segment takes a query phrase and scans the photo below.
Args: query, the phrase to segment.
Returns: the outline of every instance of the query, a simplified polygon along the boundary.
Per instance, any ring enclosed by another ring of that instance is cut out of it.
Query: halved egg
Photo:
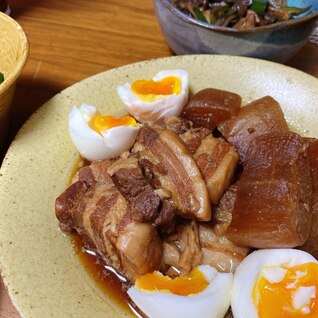
[[[206,318],[223,318],[229,308],[230,302],[233,274],[229,273],[218,273],[216,269],[207,265],[201,265],[192,271],[189,276],[176,278],[172,279],[157,272],[149,274],[143,275],[136,280],[135,285],[128,290],[128,294],[137,306],[147,317],[156,318],[191,318],[195,317]]]
[[[231,305],[233,314],[235,318],[269,318],[318,317],[318,263],[316,259],[309,254],[300,250],[290,249],[269,249],[265,250],[260,250],[252,253],[243,260],[235,273],[233,284]]]
[[[188,99],[188,92],[189,88],[188,81],[188,73],[183,70],[166,70],[158,73],[151,80],[137,80],[131,84],[127,83],[118,87],[117,91],[120,98],[126,106],[129,113],[139,121],[143,123],[147,123],[152,124],[156,122],[160,122],[163,118],[180,115],[184,106]]]
[[[109,115],[105,116],[101,116],[96,110],[97,109],[93,106],[83,104],[80,108],[74,107],[70,113],[69,118],[69,130],[73,143],[81,155],[90,161],[107,159],[117,157],[125,151],[130,149],[133,145],[140,129],[140,126],[135,119],[129,116],[125,116],[118,118]]]

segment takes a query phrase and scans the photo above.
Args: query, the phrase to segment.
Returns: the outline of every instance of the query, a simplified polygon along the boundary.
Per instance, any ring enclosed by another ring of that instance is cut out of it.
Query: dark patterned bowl
[[[315,25],[315,22],[318,16],[318,0],[293,0],[287,1],[288,5],[302,7],[312,6],[309,14],[294,19],[244,31],[239,31],[235,29],[208,24],[192,18],[186,15],[173,6],[170,0],[154,0],[155,11],[162,31],[171,49],[177,54],[220,54],[246,56],[260,58],[284,63],[300,50],[305,44]]]

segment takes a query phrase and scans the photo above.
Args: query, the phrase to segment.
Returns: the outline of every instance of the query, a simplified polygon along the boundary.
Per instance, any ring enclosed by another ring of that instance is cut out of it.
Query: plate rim
[[[55,95],[38,108],[27,120],[19,130],[9,147],[6,153],[0,168],[0,176],[2,176],[2,172],[7,169],[8,160],[11,158],[11,153],[14,153],[15,145],[23,138],[25,130],[29,129],[33,122],[36,122],[41,114],[45,112],[51,105],[52,100],[59,95],[66,95],[70,90],[84,82],[90,81],[108,72],[120,72],[128,67],[137,67],[146,63],[158,63],[168,61],[198,58],[202,57],[207,58],[207,55],[184,55],[182,56],[178,56],[164,57],[157,59],[146,60],[124,65],[97,73],[71,85]],[[318,79],[311,75],[297,69],[277,63],[253,58],[224,55],[208,55],[208,58],[223,60],[230,60],[235,59],[239,61],[249,61],[252,63],[258,63],[261,65],[271,65],[282,70],[288,69],[292,72],[301,77],[313,82],[318,88]],[[20,314],[23,315],[17,304],[13,289],[5,277],[3,280],[5,286],[8,291],[13,304],[14,304]],[[0,257],[0,272],[6,271],[4,270],[2,261],[2,257]],[[0,189],[2,182],[1,177],[0,179]]]
[[[129,63],[112,68],[107,69],[89,76],[81,80],[70,85],[54,95],[36,109],[27,119],[20,128],[14,137],[8,148],[6,152],[2,163],[0,167],[0,172],[2,166],[6,159],[8,153],[13,143],[19,138],[22,133],[22,130],[25,129],[25,125],[29,125],[29,122],[34,120],[33,118],[45,107],[49,104],[54,97],[60,94],[65,94],[68,90],[81,83],[92,79],[105,73],[106,72],[119,70],[145,63],[153,63],[151,62],[170,60],[177,59],[203,57],[207,57],[207,56],[218,59],[220,57],[227,59],[235,59],[267,64],[284,69],[288,69],[293,72],[298,72],[302,76],[306,77],[311,80],[317,81],[318,84],[318,78],[312,75],[288,65],[283,64],[276,62],[261,59],[250,57],[232,55],[206,54],[187,54],[183,55],[177,55],[157,58],[139,61],[133,63]]]

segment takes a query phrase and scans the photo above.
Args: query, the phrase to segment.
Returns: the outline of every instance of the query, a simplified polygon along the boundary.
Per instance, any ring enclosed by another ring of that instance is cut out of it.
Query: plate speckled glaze
[[[58,94],[41,107],[22,128],[8,151],[0,171],[0,264],[3,277],[13,302],[23,317],[41,318],[50,317],[62,318],[67,317],[127,317],[131,315],[119,307],[95,285],[78,260],[67,237],[59,231],[54,209],[55,198],[65,188],[67,176],[77,155],[68,133],[68,115],[72,106],[84,103],[93,104],[104,113],[123,114],[125,110],[116,93],[117,85],[140,78],[150,78],[160,70],[182,68],[189,72],[190,90],[194,92],[206,87],[214,87],[235,92],[242,96],[244,103],[265,95],[271,95],[280,102],[287,120],[293,128],[307,136],[318,137],[318,80],[297,70],[281,65],[260,60],[231,56],[194,55],[171,57],[129,65],[101,73],[80,82]]]

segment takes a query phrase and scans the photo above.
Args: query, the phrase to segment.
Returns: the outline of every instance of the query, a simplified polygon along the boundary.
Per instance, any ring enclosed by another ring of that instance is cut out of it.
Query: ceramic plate
[[[105,72],[89,78],[74,85],[55,96],[39,109],[22,128],[10,148],[1,167],[0,180],[0,261],[3,278],[13,302],[22,316],[35,318],[54,317],[59,318],[68,317],[126,317],[130,315],[111,301],[93,282],[76,257],[67,237],[59,231],[54,209],[55,198],[65,187],[67,174],[75,159],[75,152],[68,134],[68,115],[72,106],[84,103],[93,104],[104,113],[123,114],[125,110],[116,93],[117,85],[137,79],[150,78],[160,70],[182,68],[189,72],[190,88],[193,92],[206,87],[213,87],[236,92],[247,102],[265,95],[271,95],[280,102],[287,119],[292,127],[307,136],[318,137],[318,80],[297,70],[281,65],[254,59],[223,56],[193,56],[172,57],[132,64]]]

